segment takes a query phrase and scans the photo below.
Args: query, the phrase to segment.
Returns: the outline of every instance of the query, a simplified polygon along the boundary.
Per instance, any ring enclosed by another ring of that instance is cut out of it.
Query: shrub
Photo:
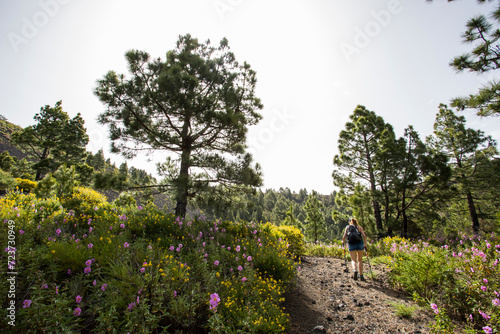
[[[294,226],[289,226],[283,225],[278,227],[278,231],[282,233],[285,241],[289,244],[288,249],[288,254],[293,258],[303,255],[305,251],[305,247],[304,236],[298,228]]]
[[[117,198],[113,201],[113,204],[118,207],[135,206],[137,205],[137,202],[133,195],[133,193],[128,191],[124,191],[126,192],[121,192]]]
[[[16,270],[20,273],[17,277],[16,305],[19,317],[27,320],[15,323],[18,332],[146,332],[150,333],[173,332],[248,332],[277,333],[287,330],[288,318],[281,306],[283,293],[288,285],[292,283],[296,271],[294,261],[287,257],[287,243],[255,224],[183,219],[159,211],[152,205],[142,207],[112,208],[103,196],[89,189],[76,187],[71,196],[59,200],[54,197],[43,199],[31,194],[11,193],[0,199],[0,213],[4,219],[13,219],[16,242]],[[0,299],[1,304],[9,303],[7,275],[3,270],[0,274]],[[0,224],[0,243],[7,245],[8,223]],[[0,261],[7,261],[7,252],[0,252]],[[0,308],[0,317],[6,318],[6,308]],[[29,307],[22,307],[25,300],[31,300]],[[211,296],[218,296],[215,307]]]
[[[84,214],[88,215],[92,215],[99,209],[105,208],[109,208],[110,206],[105,196],[92,189],[84,187],[74,187],[72,194],[68,196],[61,198],[61,202],[64,207],[68,210],[72,210],[76,213]]]
[[[321,242],[313,243],[306,244],[305,255],[312,256],[329,257],[344,258],[344,251],[347,257],[349,254],[339,241],[336,242],[332,242],[328,244],[325,244]]]
[[[17,184],[17,182],[11,174],[0,169],[0,191],[4,191],[4,192],[15,187]]]
[[[30,192],[36,188],[37,184],[37,182],[27,179],[16,178],[17,185],[20,190],[26,192]]]

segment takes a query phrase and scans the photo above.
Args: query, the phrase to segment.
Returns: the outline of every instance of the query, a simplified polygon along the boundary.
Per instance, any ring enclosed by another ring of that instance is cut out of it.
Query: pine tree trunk
[[[408,236],[408,230],[407,232],[408,226],[408,219],[406,213],[406,207],[405,209],[406,203],[405,205],[406,198],[405,194],[406,192],[407,191],[403,190],[402,199],[402,211],[403,223],[402,236],[403,238],[407,238]]]
[[[178,180],[177,181],[177,202],[175,212],[176,216],[184,217],[186,216],[188,200],[189,188],[189,169],[190,165],[191,145],[192,144],[191,139],[189,136],[190,118],[189,114],[187,114],[183,124],[182,133],[182,146],[181,163]]]
[[[479,222],[476,210],[474,201],[472,195],[470,191],[467,191],[466,197],[467,197],[468,206],[470,215],[472,222],[472,227],[474,235],[478,235],[479,233]]]
[[[177,183],[177,194],[176,199],[177,201],[175,211],[175,216],[186,217],[188,199],[189,167],[190,152],[186,151],[182,153],[181,160],[181,166]]]

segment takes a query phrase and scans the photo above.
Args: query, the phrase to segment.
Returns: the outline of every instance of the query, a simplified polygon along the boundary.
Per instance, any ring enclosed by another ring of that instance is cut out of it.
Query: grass
[[[408,319],[411,319],[420,308],[416,305],[410,305],[405,303],[399,302],[390,302],[389,304],[393,309],[395,314],[400,317]]]

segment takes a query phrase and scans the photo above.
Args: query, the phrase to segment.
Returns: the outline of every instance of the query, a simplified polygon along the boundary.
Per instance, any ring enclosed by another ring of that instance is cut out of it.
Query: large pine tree
[[[229,51],[228,41],[224,38],[218,47],[212,46],[210,42],[200,43],[189,35],[179,37],[176,48],[166,53],[166,60],[152,59],[148,53],[135,50],[127,51],[126,56],[131,77],[127,79],[125,75],[110,71],[98,83],[95,93],[108,109],[99,116],[101,124],[109,124],[113,152],[120,152],[127,157],[135,156],[138,152],[164,150],[175,154],[174,164],[176,175],[170,182],[176,193],[176,215],[185,216],[189,198],[247,190],[262,183],[259,165],[252,166],[252,157],[245,152],[247,127],[256,124],[262,117],[257,111],[263,107],[260,100],[255,96],[256,74],[247,63],[241,64],[237,62],[233,53]]]

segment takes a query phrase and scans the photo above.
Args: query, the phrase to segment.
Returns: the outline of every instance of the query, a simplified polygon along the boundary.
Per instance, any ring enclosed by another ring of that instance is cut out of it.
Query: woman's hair
[[[358,222],[357,222],[356,218],[352,218],[351,217],[350,222],[352,222],[353,225],[358,226]]]

